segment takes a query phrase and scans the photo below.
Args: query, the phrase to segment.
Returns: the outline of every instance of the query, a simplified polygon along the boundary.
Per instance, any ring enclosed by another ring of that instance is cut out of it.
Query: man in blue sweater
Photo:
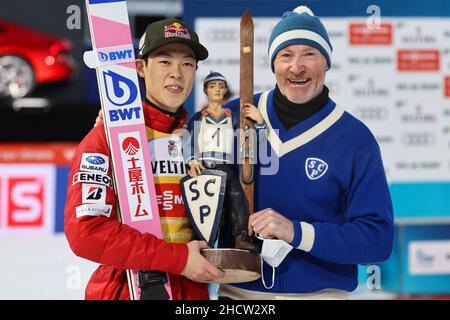
[[[232,285],[221,285],[218,292],[219,297],[235,299],[346,299],[348,292],[357,288],[357,265],[381,262],[390,256],[393,240],[393,210],[379,147],[370,130],[361,122],[335,104],[328,95],[328,89],[324,84],[326,71],[330,69],[332,48],[327,32],[318,17],[314,16],[310,9],[302,6],[286,13],[274,28],[269,43],[269,56],[276,79],[276,88],[254,96],[254,103],[262,114],[267,126],[267,141],[271,154],[279,158],[279,171],[273,175],[264,175],[264,165],[260,163],[256,166],[255,189],[255,213],[249,218],[249,232],[255,232],[265,239],[279,239],[291,249],[284,259],[271,264],[274,268],[264,262],[262,280]],[[235,100],[224,106],[235,110],[239,109],[239,100]]]

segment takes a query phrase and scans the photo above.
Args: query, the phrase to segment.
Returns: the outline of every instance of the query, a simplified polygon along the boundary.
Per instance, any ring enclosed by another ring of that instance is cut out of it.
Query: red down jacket
[[[179,275],[185,267],[187,261],[188,251],[186,243],[170,243],[160,239],[149,233],[142,234],[138,231],[118,221],[116,209],[116,196],[110,184],[111,174],[111,160],[103,125],[99,125],[91,130],[79,145],[73,159],[69,178],[67,200],[65,210],[65,233],[71,248],[76,255],[101,264],[91,277],[86,289],[85,299],[130,299],[126,276],[124,269],[145,270],[156,270],[168,272],[172,288],[172,295],[175,300],[194,299],[209,299],[207,285],[191,281],[184,277]],[[186,120],[187,114],[184,108],[178,117],[172,117],[144,101],[144,114],[147,127],[161,132],[168,133],[183,126]],[[99,160],[97,166],[86,167],[86,157]],[[165,215],[162,205],[158,203],[161,218]],[[183,216],[185,216],[184,207],[181,203]],[[181,242],[187,242],[191,239],[187,238]],[[162,189],[157,187],[157,194]]]

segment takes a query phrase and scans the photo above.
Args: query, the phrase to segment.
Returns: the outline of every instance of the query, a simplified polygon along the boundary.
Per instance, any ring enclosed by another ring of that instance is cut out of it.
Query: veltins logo
[[[307,176],[310,180],[316,180],[322,177],[326,172],[328,168],[328,164],[324,161],[318,158],[307,158],[305,162],[305,169]]]
[[[138,93],[138,90],[136,86],[133,81],[119,74],[110,70],[107,72],[103,72],[103,77],[104,83],[106,90],[106,94],[109,101],[116,106],[121,106],[128,105],[135,101]]]

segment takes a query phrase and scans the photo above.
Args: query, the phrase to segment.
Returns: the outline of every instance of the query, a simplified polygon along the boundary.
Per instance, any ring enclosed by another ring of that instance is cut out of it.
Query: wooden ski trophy
[[[227,173],[219,170],[208,169],[202,171],[202,174],[195,178],[188,176],[182,179],[181,184],[183,197],[192,226],[199,238],[208,242],[210,248],[214,245],[221,220],[223,204],[226,190]],[[258,254],[247,249],[231,248],[213,248],[202,250],[202,254],[209,262],[225,272],[225,276],[214,281],[220,283],[236,283],[252,281],[260,278],[260,258]],[[251,13],[246,11],[241,19],[240,62],[240,84],[241,108],[244,103],[253,103],[253,23]],[[246,203],[242,203],[248,210],[247,215],[253,212],[253,175],[254,151],[252,153],[251,138],[253,122],[243,117],[241,109],[240,123],[240,178],[240,182],[244,192]]]

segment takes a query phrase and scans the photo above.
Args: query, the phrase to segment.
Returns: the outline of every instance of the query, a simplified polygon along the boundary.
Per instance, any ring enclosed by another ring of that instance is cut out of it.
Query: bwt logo
[[[138,95],[138,89],[135,83],[130,79],[110,70],[103,73],[103,77],[107,99],[114,105],[120,107],[134,103]],[[138,119],[141,118],[141,106],[136,107],[129,107],[116,110],[109,110],[110,121],[114,122],[120,120],[130,120],[134,118]]]
[[[133,55],[133,53],[131,49],[127,49],[129,50],[114,51],[105,53],[106,52],[99,52],[99,59],[101,62],[112,61],[123,60],[128,59],[132,59]]]
[[[131,80],[119,74],[110,70],[107,72],[103,72],[103,78],[106,90],[106,94],[109,101],[113,104],[117,106],[123,106],[134,102],[137,96],[138,90],[134,82]]]

